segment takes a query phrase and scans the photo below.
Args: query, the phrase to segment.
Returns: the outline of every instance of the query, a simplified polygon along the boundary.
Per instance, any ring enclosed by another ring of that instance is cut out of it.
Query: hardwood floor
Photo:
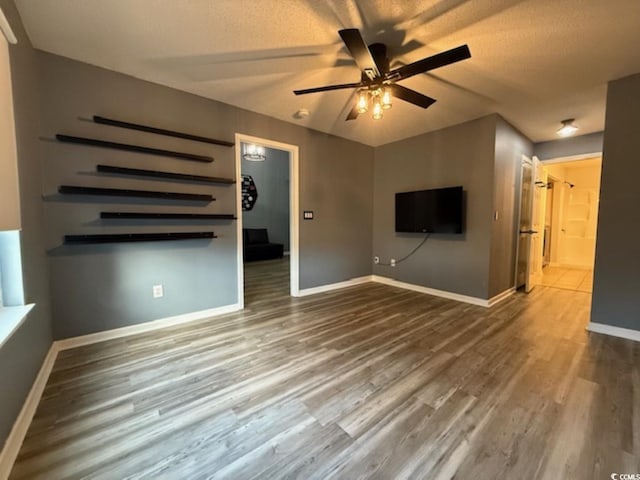
[[[517,294],[491,310],[377,284],[367,284],[329,293],[291,300],[282,286],[263,286],[270,270],[266,264],[247,270],[248,297],[246,311],[199,322],[61,352],[11,476],[15,479],[199,479],[203,478],[390,479],[608,479],[612,473],[640,473],[640,344],[586,332],[590,295],[540,286],[529,295]]]

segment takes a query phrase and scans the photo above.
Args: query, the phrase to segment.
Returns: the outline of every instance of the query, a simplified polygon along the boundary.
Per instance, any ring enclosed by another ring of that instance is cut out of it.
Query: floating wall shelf
[[[59,193],[64,194],[93,195],[127,197],[156,198],[175,200],[185,200],[205,202],[216,201],[211,195],[205,194],[199,194],[138,190],[122,189],[104,188],[63,185],[59,187]]]
[[[224,220],[234,220],[237,218],[232,214],[205,214],[183,213],[163,213],[141,212],[108,212],[102,211],[99,218],[106,219],[201,219]]]
[[[109,243],[143,242],[181,240],[196,239],[208,239],[217,238],[213,232],[177,232],[173,233],[151,233],[129,234],[106,234],[84,235],[67,235],[63,238],[66,244],[86,244]]]
[[[56,139],[61,142],[78,144],[99,147],[108,148],[125,151],[150,154],[187,160],[209,163],[213,162],[213,157],[200,155],[153,148],[136,145],[125,144],[114,142],[89,138],[57,134]]]
[[[98,172],[147,177],[172,179],[176,180],[191,181],[210,183],[233,184],[235,183],[235,179],[208,176],[194,175],[152,170],[130,168],[114,166],[100,165],[100,164],[96,167]]]
[[[201,142],[229,147],[234,146],[234,143],[202,136],[195,135],[159,128],[107,118],[99,116],[94,116],[93,119],[95,123],[130,129],[151,133],[168,136]]]

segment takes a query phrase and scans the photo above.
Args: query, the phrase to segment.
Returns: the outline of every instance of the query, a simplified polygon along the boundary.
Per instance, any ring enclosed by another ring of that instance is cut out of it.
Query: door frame
[[[289,196],[290,276],[290,296],[299,297],[299,146],[239,133],[235,133],[235,141],[236,196],[237,226],[237,278],[238,304],[244,309],[244,259],[243,243],[242,192],[241,183],[242,143],[251,143],[261,146],[289,152]]]
[[[570,163],[596,158],[600,158],[601,164],[601,176],[604,162],[603,151],[596,151],[596,152],[581,154],[556,157],[549,159],[544,160],[540,160],[543,165],[551,165],[565,163]],[[598,215],[598,224],[600,220]],[[553,265],[552,261],[549,265]],[[594,270],[595,268],[595,262],[594,264]],[[597,237],[596,242],[597,244]]]
[[[516,246],[514,272],[514,287],[518,289],[518,273],[520,250],[520,233],[522,213],[522,203],[523,185],[522,164],[526,162],[531,164],[533,159],[526,155],[522,154],[518,173],[520,190],[518,197],[518,204],[517,221],[515,226]]]
[[[584,160],[596,157],[600,157],[603,162],[604,160],[602,151],[597,151],[595,152],[582,154],[570,155],[543,160],[537,159],[544,165],[551,165],[559,163],[566,163],[576,161]],[[519,233],[521,220],[521,200],[518,206],[518,219],[516,227],[515,234],[518,239],[516,246],[516,252],[514,270],[514,283],[517,288],[518,280],[517,276],[518,272],[518,262],[520,251]],[[532,163],[535,155],[532,155],[531,158],[523,154],[521,157],[521,162],[527,161]],[[518,174],[520,178],[520,200],[522,195],[522,168],[520,168],[520,172]]]

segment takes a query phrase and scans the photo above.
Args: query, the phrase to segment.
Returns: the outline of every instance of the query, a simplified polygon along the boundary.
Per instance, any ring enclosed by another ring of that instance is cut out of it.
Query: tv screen
[[[441,233],[456,234],[463,234],[463,186],[452,187],[417,191],[396,193],[395,202],[395,232],[401,232]]]

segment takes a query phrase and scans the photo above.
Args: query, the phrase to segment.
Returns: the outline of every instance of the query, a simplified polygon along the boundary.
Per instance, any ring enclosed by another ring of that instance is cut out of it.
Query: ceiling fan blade
[[[294,90],[294,95],[299,95],[320,92],[335,90],[343,89],[356,88],[364,86],[365,85],[360,82],[356,83],[352,83],[334,85],[298,90]]]
[[[387,87],[391,89],[391,91],[393,96],[400,99],[426,109],[431,105],[436,102],[436,100],[420,93],[397,84],[391,84]]]
[[[470,58],[471,54],[467,44],[429,57],[428,57],[391,71],[388,76],[394,80],[401,80],[422,73]]]
[[[349,121],[357,119],[357,118],[359,114],[357,107],[357,105],[354,105],[352,109],[350,111],[345,119],[345,121]]]
[[[339,31],[339,34],[355,61],[358,67],[362,71],[371,71],[375,78],[380,76],[380,70],[374,59],[359,30],[357,29],[344,29]]]

